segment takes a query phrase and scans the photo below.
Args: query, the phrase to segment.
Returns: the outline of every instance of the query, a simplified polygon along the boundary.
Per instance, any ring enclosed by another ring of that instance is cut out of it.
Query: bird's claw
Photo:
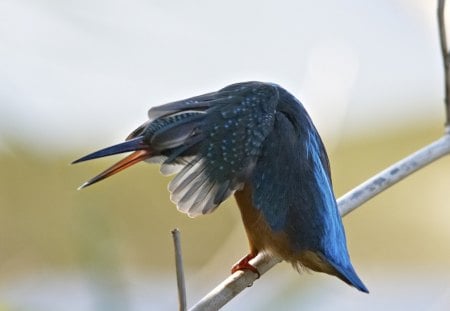
[[[237,263],[232,267],[231,272],[232,274],[238,271],[243,270],[249,270],[253,272],[257,275],[257,278],[261,277],[260,276],[260,274],[257,268],[250,264],[249,261],[255,257],[257,255],[249,254],[244,257]]]

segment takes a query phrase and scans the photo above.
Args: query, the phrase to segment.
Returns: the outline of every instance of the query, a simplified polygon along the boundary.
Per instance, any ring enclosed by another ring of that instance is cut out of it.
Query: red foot
[[[249,254],[244,257],[237,263],[232,267],[231,272],[231,273],[235,273],[236,271],[245,270],[249,270],[257,274],[257,278],[261,277],[260,276],[260,274],[258,270],[252,265],[248,262],[256,256],[256,253],[255,255],[251,254]]]

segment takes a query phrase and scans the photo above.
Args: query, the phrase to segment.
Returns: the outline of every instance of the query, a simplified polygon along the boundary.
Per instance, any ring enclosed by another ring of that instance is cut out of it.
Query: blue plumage
[[[293,96],[278,85],[258,82],[247,82],[230,85],[218,91],[152,108],[149,112],[149,120],[130,135],[127,142],[101,150],[77,161],[81,161],[129,150],[136,146],[136,152],[88,182],[84,186],[94,183],[140,160],[160,163],[162,172],[166,174],[177,174],[170,184],[171,199],[176,203],[179,210],[193,217],[211,212],[227,198],[235,193],[249,239],[251,251],[239,268],[248,268],[248,259],[260,251],[264,251],[290,262],[297,268],[305,267],[310,269],[335,275],[361,291],[367,292],[366,288],[358,277],[351,264],[347,249],[345,235],[332,187],[328,157],[320,137],[302,104]]]
[[[351,264],[346,245],[344,230],[332,187],[328,158],[323,143],[307,113],[301,103],[283,89],[279,88],[280,98],[277,108],[278,114],[273,130],[268,138],[252,177],[253,192],[254,196],[253,201],[256,208],[260,209],[273,230],[286,232],[293,249],[298,252],[309,250],[320,254],[319,258],[330,264],[343,279],[348,283],[363,291],[368,291],[356,274]],[[274,193],[281,194],[276,196],[271,195]],[[298,265],[294,258],[293,264]]]

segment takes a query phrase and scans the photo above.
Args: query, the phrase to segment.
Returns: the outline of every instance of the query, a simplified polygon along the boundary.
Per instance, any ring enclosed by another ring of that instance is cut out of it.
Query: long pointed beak
[[[72,164],[107,156],[121,153],[125,152],[134,151],[134,152],[104,171],[81,185],[78,189],[79,190],[100,181],[121,171],[131,166],[152,156],[151,150],[149,148],[142,140],[142,137],[139,137],[120,144],[105,148],[87,155],[79,159],[72,162]]]
[[[86,161],[103,157],[132,151],[148,149],[148,145],[143,142],[143,137],[141,136],[126,141],[94,152],[80,158],[72,162],[71,164],[74,164]]]

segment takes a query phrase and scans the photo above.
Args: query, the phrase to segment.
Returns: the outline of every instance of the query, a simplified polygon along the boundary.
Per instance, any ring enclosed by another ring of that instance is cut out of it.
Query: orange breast
[[[272,231],[272,230],[264,218],[263,214],[253,206],[251,188],[247,183],[242,190],[235,192],[235,196],[241,215],[248,238],[250,247],[250,254],[255,255],[262,250],[270,253],[275,256],[285,260],[292,261],[290,260],[294,255],[289,246],[289,241],[286,234],[282,231],[276,232]]]
[[[271,255],[284,260],[292,264],[298,271],[305,267],[317,271],[339,276],[334,268],[321,258],[321,256],[310,250],[293,250],[290,244],[289,239],[284,231],[280,231],[274,232],[265,220],[263,214],[253,206],[251,188],[248,184],[243,189],[235,192],[235,197],[237,202],[248,238],[250,247],[250,254],[255,255],[260,252],[267,252]]]

